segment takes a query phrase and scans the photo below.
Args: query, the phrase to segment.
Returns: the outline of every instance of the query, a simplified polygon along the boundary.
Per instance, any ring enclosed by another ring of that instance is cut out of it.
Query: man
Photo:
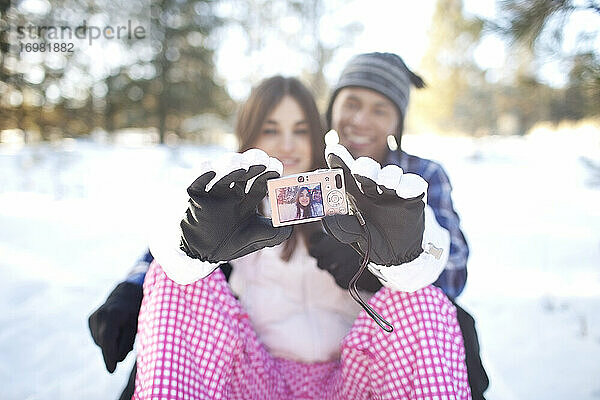
[[[489,382],[479,356],[479,345],[473,318],[453,301],[464,289],[467,276],[466,266],[469,250],[459,223],[459,218],[453,207],[451,196],[451,185],[443,168],[435,162],[408,154],[400,148],[407,106],[409,102],[411,85],[422,89],[425,85],[421,78],[410,70],[399,56],[389,53],[370,53],[359,55],[350,60],[343,71],[333,91],[326,114],[327,125],[338,132],[340,144],[344,145],[354,157],[367,156],[375,159],[383,165],[395,164],[401,167],[405,173],[416,173],[428,182],[427,203],[434,212],[438,223],[450,233],[451,242],[449,258],[444,270],[434,284],[442,289],[455,305],[465,344],[467,369],[473,399],[482,399]],[[388,144],[392,133],[397,145],[397,150],[391,150]]]
[[[399,145],[403,132],[404,118],[409,101],[411,86],[424,87],[424,81],[408,69],[400,57],[389,53],[370,53],[357,56],[351,60],[343,71],[331,97],[326,115],[327,124],[338,132],[340,143],[346,147],[354,157],[367,156],[375,159],[383,165],[394,164],[400,166],[404,172],[416,173],[424,178],[429,184],[427,202],[432,208],[439,224],[450,232],[451,246],[450,258],[442,274],[436,283],[451,298],[457,297],[465,286],[467,274],[466,265],[469,250],[463,234],[460,229],[459,218],[453,207],[451,197],[451,188],[447,175],[439,164],[403,152],[400,147],[395,151],[390,150],[388,143],[390,134]]]
[[[349,61],[332,93],[326,115],[328,125],[338,132],[340,143],[346,147],[354,157],[367,156],[376,160],[383,165],[394,164],[400,166],[404,172],[418,174],[428,182],[427,204],[431,207],[440,226],[449,232],[451,241],[449,258],[444,270],[434,284],[439,286],[452,301],[460,294],[466,283],[466,263],[469,251],[463,234],[460,229],[459,218],[452,206],[450,183],[444,170],[437,163],[404,153],[400,147],[406,111],[409,102],[411,86],[424,87],[423,80],[407,68],[401,58],[394,54],[386,53],[360,54]],[[152,256],[148,253],[130,275],[127,282],[119,285],[100,308],[90,318],[90,328],[95,341],[102,349],[107,369],[112,373],[118,361],[122,361],[133,347],[137,318],[142,296],[141,282]],[[318,265],[332,274],[339,285],[346,288],[359,263],[358,255],[348,247],[334,243],[326,237],[316,238],[311,254],[318,259]],[[473,319],[466,311],[456,305],[465,345],[467,366],[473,399],[482,399],[488,380],[479,357],[479,347]],[[374,292],[381,287],[381,283],[371,276],[363,278],[362,289]],[[133,393],[135,367],[128,384],[121,398],[130,398]],[[391,133],[398,145],[398,150],[391,150],[388,143]],[[345,260],[344,265],[354,265],[354,269],[341,269],[339,259]]]

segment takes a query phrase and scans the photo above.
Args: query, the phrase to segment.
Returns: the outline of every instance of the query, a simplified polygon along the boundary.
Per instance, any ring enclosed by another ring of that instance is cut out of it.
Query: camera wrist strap
[[[351,280],[348,289],[351,296],[378,325],[380,328],[389,333],[393,332],[393,326],[368,304],[361,298],[356,285],[358,280],[365,270],[368,264],[371,247],[371,236],[365,221],[362,215],[356,206],[354,199],[350,195],[349,198],[350,202],[353,207],[353,211],[359,222],[367,237],[367,248],[360,267]]]

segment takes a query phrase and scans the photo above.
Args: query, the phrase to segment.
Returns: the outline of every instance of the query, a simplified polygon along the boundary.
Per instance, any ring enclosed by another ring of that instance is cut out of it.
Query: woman
[[[296,203],[296,219],[304,219],[312,217],[312,195],[310,190],[306,187],[301,187],[298,192],[296,198],[295,205]]]
[[[277,228],[288,239],[278,245],[245,252],[242,257],[195,257],[212,266],[206,273],[185,276],[165,265],[158,250],[151,248],[156,257],[144,282],[144,297],[139,319],[138,364],[135,399],[167,398],[216,399],[277,399],[310,398],[318,399],[427,398],[436,395],[465,399],[469,396],[462,341],[454,309],[442,292],[430,286],[412,293],[394,291],[384,287],[371,297],[370,303],[397,328],[391,335],[382,331],[336,282],[337,278],[317,266],[318,260],[309,255],[307,244],[314,235],[323,235],[319,223],[296,226],[294,231]],[[295,79],[275,77],[266,80],[254,89],[239,115],[236,131],[241,143],[240,151],[257,148],[282,162],[284,175],[305,172],[324,166],[322,132],[317,108],[308,90]],[[206,227],[202,223],[190,228],[190,220],[202,213],[202,206],[222,211],[229,200],[224,194],[216,200],[210,197],[210,185],[219,173],[211,171],[200,176],[190,187],[191,205],[182,227],[185,239],[187,229]],[[265,195],[258,182],[264,175],[258,175],[249,190],[234,180],[221,187],[216,187],[228,174],[212,186],[224,193],[229,189],[241,196]],[[209,236],[229,227],[230,213],[236,213],[244,203],[234,201],[228,213],[202,214],[216,228],[207,231]],[[324,252],[340,251],[352,254],[351,248],[328,237],[330,245]],[[216,262],[227,258],[232,269],[228,282]],[[258,218],[247,228],[254,229],[265,221]],[[231,173],[250,174],[252,166]],[[219,244],[231,245],[227,234]],[[181,243],[189,251],[191,243]],[[203,240],[215,239],[204,234]],[[248,234],[243,228],[238,234]]]

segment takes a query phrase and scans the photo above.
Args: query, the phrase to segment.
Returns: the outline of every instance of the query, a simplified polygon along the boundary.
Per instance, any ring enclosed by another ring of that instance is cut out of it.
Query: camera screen
[[[303,184],[280,188],[276,188],[277,206],[280,222],[284,222],[324,216],[324,211],[321,187],[320,183],[303,185]]]

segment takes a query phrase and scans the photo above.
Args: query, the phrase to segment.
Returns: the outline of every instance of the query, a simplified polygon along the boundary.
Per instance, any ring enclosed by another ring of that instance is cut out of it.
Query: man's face
[[[319,190],[315,190],[313,193],[313,200],[316,202],[320,202],[321,200],[321,192]]]
[[[395,106],[387,97],[373,90],[359,87],[348,87],[342,89],[337,95],[332,108],[332,128],[338,132],[340,143],[347,148],[354,157],[366,156],[382,162],[388,151],[387,142],[387,136],[395,134],[399,121],[399,114]]]

